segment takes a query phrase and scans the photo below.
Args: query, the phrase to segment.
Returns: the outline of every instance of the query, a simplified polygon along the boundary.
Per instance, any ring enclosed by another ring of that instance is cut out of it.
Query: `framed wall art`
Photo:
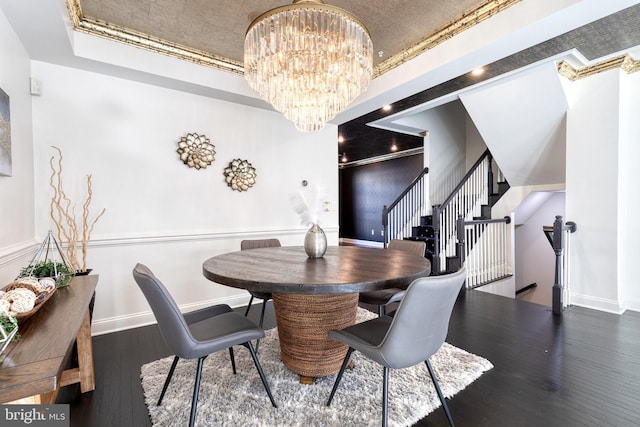
[[[9,96],[0,88],[0,176],[12,176],[11,138],[10,119],[10,107]]]

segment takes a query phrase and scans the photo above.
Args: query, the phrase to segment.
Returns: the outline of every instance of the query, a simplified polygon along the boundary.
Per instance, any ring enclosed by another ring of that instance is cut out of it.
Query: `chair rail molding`
[[[267,238],[283,236],[304,236],[308,230],[305,228],[276,228],[272,229],[261,229],[237,231],[229,231],[193,233],[159,234],[155,235],[151,234],[142,236],[124,236],[104,237],[90,240],[88,247],[97,247],[120,246],[184,242],[218,240],[229,240],[259,238]],[[340,228],[337,226],[322,226],[324,232],[337,233]],[[303,238],[299,243],[303,245]]]
[[[40,244],[41,243],[34,239],[25,241],[12,245],[0,248],[0,268],[17,261],[32,257],[34,253]]]

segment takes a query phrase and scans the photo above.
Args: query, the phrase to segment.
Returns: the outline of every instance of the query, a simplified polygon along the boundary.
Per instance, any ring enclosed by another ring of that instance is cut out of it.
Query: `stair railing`
[[[447,270],[446,261],[447,257],[456,257],[457,220],[461,214],[466,221],[471,221],[475,217],[480,217],[482,205],[489,205],[489,195],[493,193],[494,178],[492,165],[493,160],[488,148],[463,178],[457,186],[442,204],[433,206],[433,220],[435,252],[433,258],[432,272],[437,273]]]
[[[501,219],[472,220],[468,222],[460,215],[457,222],[457,233],[456,258],[459,259],[460,265],[464,264],[467,270],[466,288],[470,289],[503,279],[512,274],[510,247],[510,226],[511,218],[507,216]]]
[[[388,242],[393,239],[400,239],[411,234],[412,227],[419,225],[421,217],[426,215],[427,206],[425,202],[426,196],[426,176],[429,168],[425,168],[392,204],[383,206],[382,220],[384,239],[383,239],[385,249]]]
[[[555,217],[553,226],[544,226],[543,230],[553,249],[556,257],[555,268],[555,278],[552,290],[552,312],[557,315],[561,313],[568,304],[570,297],[570,279],[569,258],[570,240],[569,236],[576,231],[577,227],[575,223],[570,221],[564,223],[561,215]]]

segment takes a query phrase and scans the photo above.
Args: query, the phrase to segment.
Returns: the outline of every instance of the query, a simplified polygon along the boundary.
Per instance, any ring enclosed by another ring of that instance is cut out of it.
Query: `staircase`
[[[510,187],[495,164],[490,153],[487,149],[443,203],[433,206],[430,214],[424,213],[424,200],[416,196],[413,186],[424,179],[417,179],[388,209],[385,205],[383,212],[383,225],[387,242],[392,239],[418,240],[426,243],[426,256],[432,262],[432,274],[436,275],[456,271],[466,262],[468,273],[467,288],[476,287],[497,280],[510,274],[510,266],[507,258],[508,252],[505,246],[511,244],[506,235],[506,226],[509,222],[509,218],[491,219],[491,208]],[[419,178],[429,171],[425,169]],[[413,199],[419,202],[412,204]]]

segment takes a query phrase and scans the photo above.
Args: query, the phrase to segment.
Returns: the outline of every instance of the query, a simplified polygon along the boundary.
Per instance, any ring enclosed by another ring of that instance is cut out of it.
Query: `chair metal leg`
[[[245,313],[245,317],[247,317],[249,312],[254,298],[253,295],[252,295],[246,309]]]
[[[244,345],[248,348],[260,377],[273,407],[277,407],[268,384],[265,376],[252,345],[251,342],[248,342]]]
[[[235,359],[234,354],[233,347],[229,347],[230,358],[232,366],[232,370],[234,375],[236,374],[236,370]]]
[[[383,365],[383,392],[382,415],[382,427],[387,427],[388,419],[388,397],[389,375],[389,368]]]
[[[443,395],[436,377],[432,367],[428,359],[424,361],[425,363],[435,387],[437,393],[447,417],[450,427],[454,427],[454,423],[447,404]]]
[[[267,300],[263,300],[261,314],[260,318],[259,323],[260,328],[264,327],[263,326],[264,317],[267,303]]]
[[[348,363],[351,355],[354,349],[350,347],[349,348],[336,378],[335,382],[328,400],[326,406],[330,406],[331,403],[338,386]]]
[[[189,427],[193,427],[194,426],[197,408],[198,398],[200,385],[203,362],[206,357],[205,356],[198,359],[197,369],[192,401],[191,410],[190,416]]]
[[[264,320],[266,305],[267,305],[267,300],[263,300],[262,306],[260,319],[259,322],[259,327],[262,328],[263,328],[263,324]],[[256,340],[256,344],[255,349],[256,353],[258,352],[259,348],[259,344],[260,340]]]
[[[171,366],[167,377],[163,386],[163,388],[157,404],[157,406],[160,406],[166,391],[168,387],[173,374],[177,364],[179,360],[179,356],[175,356]]]

